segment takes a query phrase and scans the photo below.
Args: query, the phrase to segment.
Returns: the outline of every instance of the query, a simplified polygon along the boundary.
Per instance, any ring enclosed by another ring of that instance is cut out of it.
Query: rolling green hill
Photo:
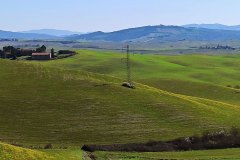
[[[171,56],[136,54],[132,55],[132,74],[133,80],[153,87],[175,93],[210,99],[238,105],[240,104],[240,95],[234,87],[240,85],[240,57],[238,54],[232,55],[191,55]],[[109,75],[120,78],[123,80],[126,74],[124,60],[120,59],[125,58],[125,54],[109,52],[101,52],[85,50],[81,50],[78,55],[70,58],[56,61],[50,61],[46,63],[40,63],[48,67],[62,68],[72,70],[85,71]],[[228,87],[230,84],[231,88]]]
[[[121,87],[124,70],[120,61],[122,54],[105,53],[105,54],[88,51],[80,51],[78,56],[72,58],[44,63],[34,62],[28,63],[8,61],[1,60],[0,77],[0,93],[1,97],[0,112],[0,124],[2,128],[0,135],[1,139],[8,142],[16,142],[28,145],[43,145],[50,143],[57,145],[67,145],[78,146],[88,143],[104,144],[138,142],[145,142],[151,140],[164,140],[184,136],[202,133],[207,130],[215,130],[221,128],[229,128],[233,126],[239,127],[239,113],[240,109],[237,99],[238,94],[232,94],[236,96],[229,100],[222,95],[215,96],[211,93],[205,95],[204,93],[211,92],[211,90],[207,90],[202,93],[203,97],[191,96],[195,91],[190,92],[188,96],[163,90],[149,80],[152,79],[160,79],[172,74],[172,78],[181,78],[183,81],[196,83],[195,86],[199,87],[198,84],[216,86],[209,82],[204,77],[200,80],[188,75],[190,71],[178,69],[184,67],[171,63],[165,62],[167,57],[163,57],[139,55],[135,55],[134,62],[136,73],[134,73],[135,79],[139,78],[139,82],[136,90],[131,90]],[[215,87],[221,90],[217,94],[232,92],[236,90],[226,88],[220,83]],[[166,65],[157,72],[158,63]],[[192,63],[201,70],[200,63]],[[207,68],[207,73],[216,74]],[[188,67],[192,70],[197,70],[193,67]],[[175,71],[183,74],[173,74]],[[230,81],[237,84],[237,80]],[[187,63],[187,57],[183,57]],[[180,87],[184,88],[184,84]]]
[[[215,56],[197,55],[175,56],[133,55],[133,76],[137,89],[131,90],[120,86],[125,76],[124,63],[120,61],[125,55],[116,53],[81,50],[76,56],[61,60],[42,62],[31,62],[0,60],[0,127],[0,140],[5,142],[22,144],[26,146],[43,146],[49,143],[53,144],[55,148],[62,146],[68,146],[79,147],[84,144],[104,144],[146,142],[152,140],[167,140],[189,135],[200,134],[205,131],[217,130],[223,128],[240,127],[240,122],[239,90],[227,87],[226,85],[235,86],[239,84],[239,59],[239,55]],[[66,151],[61,155],[65,155],[71,151]],[[53,151],[45,155],[57,153]],[[73,155],[80,155],[73,151]]]

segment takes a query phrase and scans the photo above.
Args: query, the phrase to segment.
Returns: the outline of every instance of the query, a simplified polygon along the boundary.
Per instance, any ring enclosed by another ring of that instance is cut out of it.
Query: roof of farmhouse
[[[32,53],[33,56],[44,56],[49,55],[51,54],[46,52],[44,53]]]

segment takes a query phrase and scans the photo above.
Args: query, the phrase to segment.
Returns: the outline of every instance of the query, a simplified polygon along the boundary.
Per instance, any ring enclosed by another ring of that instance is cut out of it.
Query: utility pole
[[[132,82],[131,71],[131,66],[130,55],[130,51],[129,47],[130,49],[129,45],[126,46],[127,58],[126,57],[127,65],[127,81],[122,84],[122,86],[129,88],[130,88],[134,89],[135,87]]]

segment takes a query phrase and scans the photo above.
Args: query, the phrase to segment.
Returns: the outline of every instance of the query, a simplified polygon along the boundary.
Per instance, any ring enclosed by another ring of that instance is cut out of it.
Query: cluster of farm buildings
[[[32,60],[49,60],[54,59],[58,57],[58,55],[71,55],[75,54],[75,52],[67,50],[60,50],[57,52],[55,52],[53,48],[52,48],[50,52],[47,52],[47,49],[44,45],[40,47],[35,49],[28,49],[16,48],[12,46],[7,46],[3,47],[3,50],[0,50],[0,58],[12,59],[13,60],[18,58],[19,57],[28,57],[25,59]]]

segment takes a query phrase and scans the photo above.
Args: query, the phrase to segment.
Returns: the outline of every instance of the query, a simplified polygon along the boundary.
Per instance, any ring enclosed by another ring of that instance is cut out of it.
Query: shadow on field
[[[125,144],[103,145],[84,145],[81,149],[88,152],[103,151],[125,152],[156,152],[177,151],[182,151],[199,150],[220,149],[235,148],[239,148],[240,146],[240,134],[239,129],[235,128],[232,128],[231,131],[221,130],[222,131],[212,132],[207,132],[205,133],[201,136],[195,136],[183,138],[179,138],[172,141],[161,142],[159,141],[153,141],[146,143],[139,143]]]

